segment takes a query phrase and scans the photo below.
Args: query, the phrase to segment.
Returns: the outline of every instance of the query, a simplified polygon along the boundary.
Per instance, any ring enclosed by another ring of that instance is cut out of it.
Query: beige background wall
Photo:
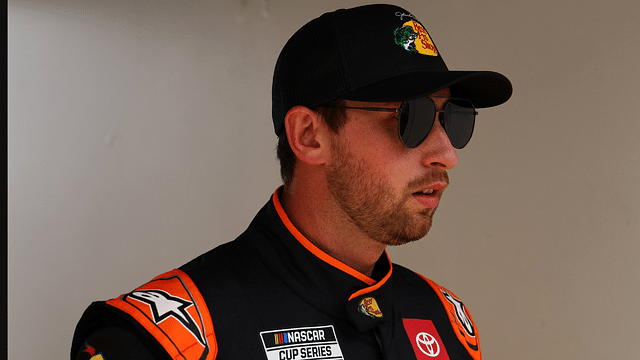
[[[280,183],[270,116],[271,72],[280,47],[298,27],[324,11],[361,4],[357,1],[236,0],[232,1],[8,1],[9,175],[9,359],[67,358],[74,325],[91,300],[112,298],[238,235]],[[452,289],[465,301],[478,324],[485,359],[637,359],[640,316],[640,69],[640,4],[637,0],[453,1],[397,0],[423,21],[451,69],[492,69],[506,74],[515,85],[514,97],[504,106],[480,112],[473,141],[459,153],[460,163],[450,174],[452,184],[442,201],[432,233],[416,244],[389,250],[393,259]]]

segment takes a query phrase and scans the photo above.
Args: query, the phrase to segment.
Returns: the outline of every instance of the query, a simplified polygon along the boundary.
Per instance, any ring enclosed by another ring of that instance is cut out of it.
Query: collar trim
[[[365,294],[370,293],[378,289],[384,284],[385,284],[390,277],[393,271],[393,266],[389,257],[386,251],[386,249],[384,253],[384,254],[389,264],[389,270],[383,279],[382,279],[374,285],[373,284],[368,284],[373,286],[368,287],[360,290],[354,293],[350,296],[349,301],[357,297]]]
[[[329,255],[320,249],[308,240],[295,226],[291,221],[285,212],[279,200],[278,193],[282,187],[280,187],[273,193],[273,201],[276,210],[281,220],[289,231],[296,239],[303,246],[314,255],[328,264],[360,280],[370,286],[370,287],[361,290],[351,296],[351,299],[359,293],[366,293],[376,289],[386,282],[392,273],[391,268],[385,277],[379,282],[363,274]],[[385,254],[389,260],[389,258],[385,250]]]

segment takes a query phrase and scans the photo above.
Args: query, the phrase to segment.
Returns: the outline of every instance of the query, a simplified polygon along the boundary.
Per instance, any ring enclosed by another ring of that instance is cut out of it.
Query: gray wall
[[[75,323],[91,300],[112,298],[238,235],[280,183],[270,116],[271,71],[280,48],[297,27],[326,10],[361,4],[357,1],[149,1],[39,1],[8,1],[9,254],[9,358],[66,358]],[[473,141],[459,153],[460,160],[429,235],[418,243],[390,250],[391,258],[452,289],[469,307],[479,327],[485,359],[637,359],[640,289],[640,112],[638,106],[640,91],[640,4],[637,0],[453,1],[397,1],[422,20],[451,69],[488,69],[503,72],[515,85],[514,97],[504,106],[480,111]]]

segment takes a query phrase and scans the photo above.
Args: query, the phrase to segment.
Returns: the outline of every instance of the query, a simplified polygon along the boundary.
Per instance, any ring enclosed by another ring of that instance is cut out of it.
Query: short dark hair
[[[344,106],[344,100],[340,99],[335,99],[317,106],[311,109],[321,114],[319,115],[332,132],[337,133],[344,125],[347,119],[345,109],[339,106]],[[278,137],[278,142],[276,151],[277,157],[280,163],[280,169],[281,177],[285,185],[289,185],[293,178],[296,160],[296,157],[291,148],[287,137],[286,130],[282,130]]]

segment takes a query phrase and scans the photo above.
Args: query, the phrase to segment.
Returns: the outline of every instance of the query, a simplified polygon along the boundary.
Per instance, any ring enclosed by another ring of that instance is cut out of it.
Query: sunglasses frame
[[[444,109],[435,109],[434,116],[429,132],[421,141],[414,146],[407,145],[403,139],[400,129],[400,121],[398,124],[398,136],[405,147],[410,148],[418,147],[427,137],[433,127],[436,117],[445,131],[446,133],[447,131],[445,124],[444,113],[446,111],[446,107],[454,100],[460,100],[468,102],[473,110],[474,122],[475,125],[475,116],[479,114],[473,103],[468,99],[452,97],[442,97],[428,96],[427,98],[431,100],[435,108],[435,104],[432,99],[448,99],[444,106]],[[334,105],[322,105],[319,107],[339,108],[360,110],[382,112],[394,112],[402,114],[404,104],[415,100],[403,101],[399,108],[389,108],[367,107],[358,107]],[[453,146],[458,149],[462,149],[467,144],[471,137],[470,135],[469,138],[465,144],[459,147]],[[473,128],[472,126],[471,134],[473,133]],[[448,132],[446,136],[449,136]]]

